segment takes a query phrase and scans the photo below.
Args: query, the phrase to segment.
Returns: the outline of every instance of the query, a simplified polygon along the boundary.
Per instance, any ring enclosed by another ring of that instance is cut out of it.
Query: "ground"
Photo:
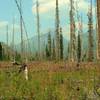
[[[19,68],[18,66],[11,66],[13,65],[9,62],[0,62],[0,100],[4,99],[5,100],[100,100],[100,63],[98,62],[93,63],[89,63],[85,62],[86,63],[82,63],[81,62],[80,67],[75,66],[77,65],[76,63],[64,62],[58,62],[54,61],[46,62],[35,62],[37,61],[28,63],[29,75],[29,80],[27,81],[25,80],[23,72],[19,74],[18,72]]]

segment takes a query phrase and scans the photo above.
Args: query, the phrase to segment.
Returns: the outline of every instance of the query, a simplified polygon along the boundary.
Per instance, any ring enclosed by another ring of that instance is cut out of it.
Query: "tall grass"
[[[81,70],[69,72],[54,72],[44,71],[36,72],[31,70],[29,73],[29,79],[27,82],[24,77],[24,73],[22,73],[18,74],[18,71],[13,68],[12,69],[4,70],[0,70],[0,98],[1,98],[5,100],[15,100],[13,99],[22,100],[24,99],[29,100],[87,100],[87,98],[94,98],[90,95],[95,96],[91,94],[93,94],[94,88],[94,73],[95,71],[96,80],[95,85],[98,85],[100,81],[99,78],[99,72],[93,69],[88,70],[90,71],[85,70]]]

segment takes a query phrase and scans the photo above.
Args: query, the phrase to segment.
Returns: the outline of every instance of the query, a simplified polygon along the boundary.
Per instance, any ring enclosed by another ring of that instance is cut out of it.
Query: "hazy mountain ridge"
[[[38,50],[38,36],[35,36],[33,37],[28,40],[31,48],[31,51],[34,55]],[[88,32],[86,33],[84,33],[80,36],[82,36],[82,47],[84,52],[87,52],[88,50]],[[41,47],[41,51],[42,53],[45,49],[46,45],[48,41],[48,33],[44,34],[42,34],[41,37],[41,44],[40,42]],[[63,36],[63,40],[64,50],[64,55],[67,56],[68,47],[68,43],[70,42],[68,39]],[[94,42],[94,52],[96,52],[96,33],[95,35],[96,31],[94,29],[93,32],[94,36],[93,34]],[[52,40],[55,39],[55,33],[53,32],[51,32],[51,36]],[[19,43],[16,47],[16,50],[19,51],[20,51],[20,45]],[[26,41],[25,39],[24,44],[28,44],[27,39]],[[29,45],[27,48],[27,51],[30,51]]]

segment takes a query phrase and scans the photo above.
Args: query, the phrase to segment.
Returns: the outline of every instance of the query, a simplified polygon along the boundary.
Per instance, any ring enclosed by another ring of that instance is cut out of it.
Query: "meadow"
[[[6,68],[2,67],[0,69],[0,100],[100,100],[100,71],[99,64],[89,63],[91,64],[81,64],[79,68],[76,67],[75,64],[71,64],[73,65],[66,63],[67,64],[60,62],[61,63],[51,62],[47,62],[43,63],[39,62],[34,62],[30,64],[29,65],[29,75],[28,73],[29,78],[27,82],[24,77],[24,72],[23,72],[19,74],[18,71],[18,66],[8,67],[10,68],[4,67]]]

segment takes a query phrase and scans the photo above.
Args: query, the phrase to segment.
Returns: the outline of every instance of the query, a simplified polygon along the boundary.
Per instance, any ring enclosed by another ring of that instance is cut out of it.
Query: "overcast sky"
[[[12,28],[13,18],[15,19],[15,40],[17,43],[20,42],[20,34],[19,17],[19,13],[16,4],[14,0],[1,0],[0,5],[0,41],[6,42],[6,27],[8,24],[9,28],[9,39],[11,43],[12,32]],[[39,1],[40,9],[40,26],[41,34],[43,34],[47,33],[51,28],[52,31],[55,27],[55,6],[56,0],[37,0]],[[36,0],[22,0],[22,2],[23,18],[24,18],[28,33],[29,37],[30,38],[36,35]],[[67,38],[69,38],[69,22],[70,24],[69,17],[70,4],[69,1],[71,0],[59,0],[59,5],[60,21],[60,25],[63,29],[63,35]],[[83,17],[83,24],[85,32],[87,31],[87,25],[88,21],[87,14],[89,9],[90,1],[91,0],[74,0],[76,3],[76,1],[78,2],[78,6],[79,14],[81,14]],[[95,0],[93,0],[93,13],[94,27],[95,25]],[[75,19],[76,21],[77,24],[77,19]],[[18,2],[21,0],[17,0]]]

